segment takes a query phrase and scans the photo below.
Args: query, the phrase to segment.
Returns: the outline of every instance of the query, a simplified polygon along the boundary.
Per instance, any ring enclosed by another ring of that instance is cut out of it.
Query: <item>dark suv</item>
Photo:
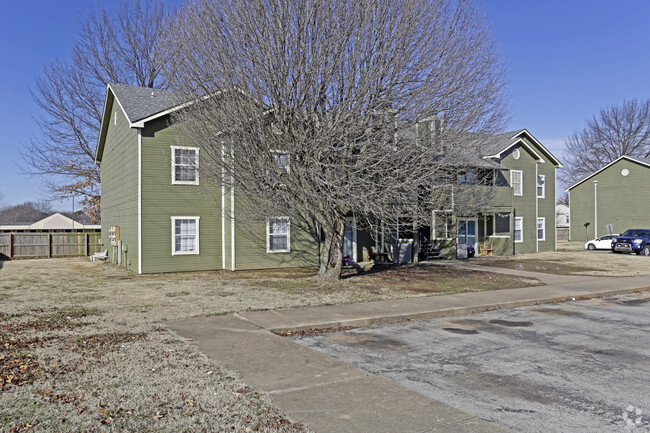
[[[611,251],[614,253],[627,252],[631,253],[633,252],[639,255],[642,251],[645,256],[650,256],[650,229],[628,229],[621,235],[614,237],[611,246]]]

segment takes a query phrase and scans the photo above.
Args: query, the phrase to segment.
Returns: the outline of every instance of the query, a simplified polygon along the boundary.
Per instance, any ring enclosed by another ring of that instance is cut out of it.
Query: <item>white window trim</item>
[[[537,219],[536,236],[538,241],[544,241],[546,240],[545,237],[546,230],[545,225],[545,217],[538,217]],[[542,238],[539,238],[539,225],[541,219],[542,224],[543,236]]]
[[[171,173],[172,185],[199,185],[199,154],[200,148],[195,147],[183,146],[171,146]],[[175,173],[175,150],[191,150],[195,151],[196,177],[194,181],[184,181],[176,180]]]
[[[523,227],[523,217],[515,217],[513,220],[513,234],[514,242],[517,243],[523,243],[524,234]],[[516,235],[516,221],[519,220],[520,222],[520,229],[521,235],[519,240],[517,240]]]
[[[280,169],[286,173],[288,175],[290,174],[291,170],[291,156],[288,151],[275,150],[271,150],[271,154],[275,164],[274,169]],[[277,160],[275,159],[275,155],[286,155],[287,157],[287,163],[286,167],[281,167],[277,164]],[[280,185],[284,186],[284,183],[280,182],[276,182]],[[270,170],[267,170],[268,174],[270,177]]]
[[[510,173],[510,184],[513,188],[513,194],[516,196],[523,196],[523,171],[519,170],[511,170]],[[520,191],[518,194],[514,185],[514,183],[513,178],[515,173],[519,173],[520,181],[519,183],[520,187]]]
[[[289,152],[280,150],[272,150],[271,153],[273,155],[285,155],[287,156],[287,160],[286,173],[289,174],[290,172],[290,166],[291,156]],[[274,162],[276,162],[276,167],[279,168],[284,169],[284,167],[277,166],[277,162],[274,157]]]
[[[541,195],[537,195],[537,198],[545,198],[545,189],[546,191],[545,184],[545,175],[538,175],[537,184],[539,181],[540,177],[543,182],[541,186],[542,190],[542,194]],[[536,186],[536,188],[539,188],[540,185],[538,183]],[[539,189],[535,190],[538,191],[538,190]],[[536,194],[538,194],[537,191]]]
[[[290,252],[291,248],[290,239],[291,227],[290,218],[285,216],[281,216],[279,217],[273,217],[267,218],[266,225],[266,249],[267,253],[273,254],[278,253],[285,253]],[[275,220],[276,219],[283,219],[287,221],[287,248],[283,250],[270,250],[270,224],[271,220]]]
[[[172,256],[179,255],[199,255],[200,251],[200,217],[196,216],[171,216],[171,246]],[[175,224],[176,220],[181,220],[186,219],[195,220],[196,224],[196,249],[192,251],[175,251],[175,239],[176,235],[175,230]]]

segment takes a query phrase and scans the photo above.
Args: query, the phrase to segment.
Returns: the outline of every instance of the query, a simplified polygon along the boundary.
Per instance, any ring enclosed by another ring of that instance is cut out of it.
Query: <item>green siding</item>
[[[556,220],[555,216],[556,210],[556,191],[555,166],[549,160],[545,158],[543,163],[537,165],[538,174],[545,176],[545,197],[537,199],[538,205],[538,217],[545,217],[545,241],[540,240],[538,246],[538,251],[553,251],[556,247]]]
[[[550,176],[546,170],[554,171],[554,167],[550,162],[538,163],[535,156],[524,146],[518,145],[512,147],[500,162],[511,170],[520,170],[522,174],[522,195],[518,196],[513,193],[512,206],[515,214],[511,221],[511,228],[514,223],[514,217],[523,218],[523,225],[522,242],[515,243],[515,253],[535,253],[538,247],[537,238],[537,218],[538,214],[537,185],[537,174],[546,174],[547,182],[547,193],[545,199],[539,199],[543,209],[549,208],[547,202],[553,204],[552,216],[554,213],[554,199],[555,189],[549,190],[548,183]],[[551,237],[551,233],[547,228],[546,242],[540,242],[540,251],[546,248],[547,244],[551,246],[550,250],[554,249],[554,241]],[[546,223],[554,224],[554,220],[543,214],[538,215],[546,218]],[[515,159],[513,154],[515,150],[519,150],[520,155],[519,159]],[[511,172],[504,171],[503,175],[510,181]],[[535,147],[532,143],[527,142],[531,147]]]
[[[209,270],[222,269],[221,220],[221,193],[218,183],[202,165],[205,159],[199,150],[199,185],[172,185],[172,146],[191,146],[180,138],[176,126],[168,126],[168,118],[164,117],[148,123],[142,133],[142,229],[143,273]],[[172,217],[199,217],[199,255],[172,255]]]
[[[267,252],[266,222],[255,222],[250,218],[238,218],[239,213],[243,212],[242,206],[238,205],[241,201],[235,192],[236,201],[235,214],[235,237],[234,241],[235,251],[235,269],[239,270],[310,266],[316,266],[318,262],[318,245],[315,234],[310,230],[307,224],[294,217],[290,218],[290,252]],[[286,215],[276,215],[281,218]]]
[[[122,264],[129,269],[137,271],[138,258],[137,237],[138,162],[137,130],[129,128],[128,120],[118,104],[112,104],[101,166],[101,175],[102,179],[101,198],[102,241],[109,254],[109,260],[114,263],[118,263],[118,254],[122,254]],[[127,251],[118,252],[118,248],[111,246],[108,236],[108,231],[111,226],[119,226],[120,238]]]
[[[614,233],[621,233],[630,228],[650,228],[650,203],[647,199],[647,189],[650,184],[650,167],[625,159],[621,159],[598,174],[570,190],[570,233],[572,241],[580,241],[607,234],[606,225],[613,224]],[[598,226],[596,231],[594,205],[595,199],[594,180],[597,180]],[[587,235],[584,226],[585,222],[590,222]],[[630,172],[626,177],[621,174],[624,168]]]

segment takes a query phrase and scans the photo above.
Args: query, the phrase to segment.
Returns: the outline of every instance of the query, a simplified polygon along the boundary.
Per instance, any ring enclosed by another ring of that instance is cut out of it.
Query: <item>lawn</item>
[[[324,285],[314,279],[315,269],[302,269],[244,272],[203,272],[139,276],[106,263],[94,263],[80,258],[0,262],[0,426],[0,431],[17,432],[98,431],[229,431],[303,432],[307,429],[288,420],[272,405],[267,397],[250,388],[238,378],[198,352],[191,343],[168,331],[163,325],[166,320],[253,310],[345,303],[526,286],[540,283],[534,280],[483,272],[473,272],[442,266],[414,265],[378,268],[363,273],[348,269],[340,282]]]

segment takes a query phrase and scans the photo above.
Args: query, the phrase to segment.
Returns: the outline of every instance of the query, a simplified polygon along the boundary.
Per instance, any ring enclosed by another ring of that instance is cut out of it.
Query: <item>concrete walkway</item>
[[[649,277],[611,278],[553,275],[488,267],[452,262],[454,266],[537,278],[545,282],[546,286],[352,304],[254,312],[226,316],[190,319],[167,323],[168,327],[181,336],[192,339],[200,351],[232,371],[238,372],[247,383],[270,396],[274,404],[293,421],[302,423],[316,432],[439,432],[488,433],[505,431],[488,422],[469,415],[445,404],[275,335],[269,331],[314,329],[347,326],[370,326],[546,303],[606,296],[650,289]]]

